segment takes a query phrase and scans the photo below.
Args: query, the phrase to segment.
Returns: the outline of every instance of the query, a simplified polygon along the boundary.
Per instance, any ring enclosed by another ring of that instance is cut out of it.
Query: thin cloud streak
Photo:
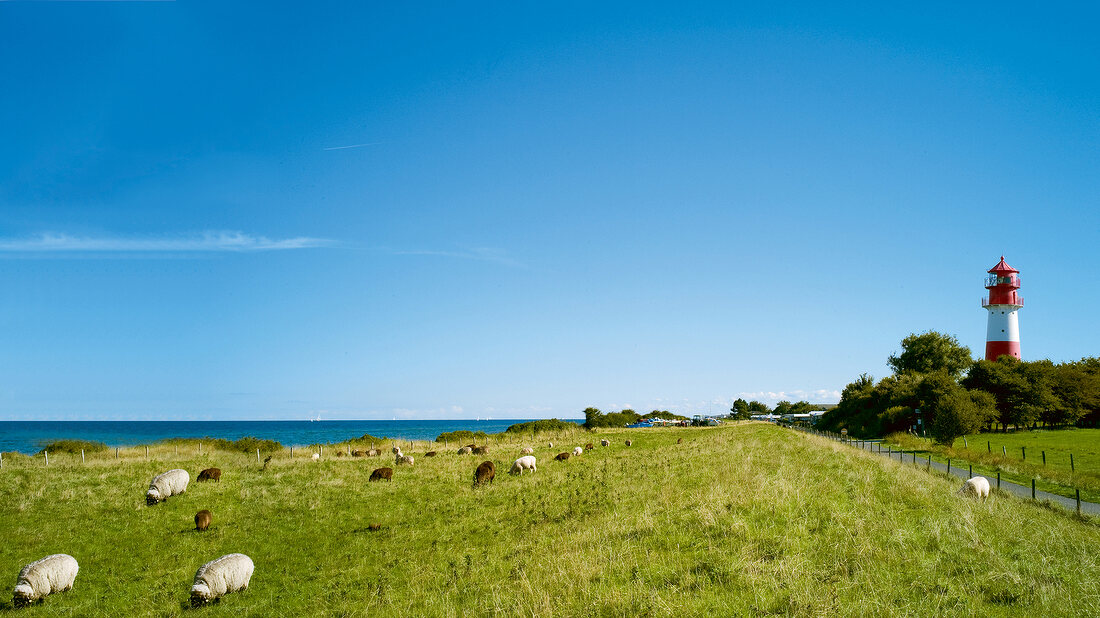
[[[328,151],[332,151],[336,150],[357,148],[382,144],[382,142],[374,142],[370,143],[366,143],[349,145],[344,146],[330,147],[326,147],[321,150]]]
[[[19,253],[37,253],[78,252],[93,253],[107,252],[128,253],[142,252],[146,253],[247,252],[270,251],[315,248],[335,245],[333,240],[308,237],[297,237],[281,239],[271,239],[261,236],[254,236],[240,232],[207,232],[200,235],[152,238],[82,237],[53,233],[44,233],[36,237],[13,239],[0,239],[0,252]]]

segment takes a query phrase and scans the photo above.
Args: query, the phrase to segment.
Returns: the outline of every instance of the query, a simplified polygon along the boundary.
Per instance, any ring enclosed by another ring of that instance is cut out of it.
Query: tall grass
[[[0,471],[0,571],[13,578],[23,564],[57,551],[73,554],[82,566],[74,589],[19,614],[29,616],[199,615],[203,616],[362,615],[682,616],[689,615],[1088,615],[1100,604],[1100,528],[1091,523],[1001,495],[983,503],[956,497],[957,483],[816,438],[759,423],[728,427],[599,431],[546,440],[497,438],[489,447],[499,473],[492,487],[471,489],[473,469],[484,457],[457,456],[452,450],[423,459],[426,442],[404,450],[418,457],[415,467],[396,467],[393,483],[367,483],[371,470],[394,460],[325,456],[315,463],[299,452],[278,454],[264,473],[253,455],[228,451],[175,453],[165,448],[120,459],[64,460],[47,468],[38,459],[19,459]],[[250,589],[201,610],[185,610],[193,572],[205,561],[236,550],[250,555],[257,565]],[[146,508],[142,494],[154,474],[179,465],[194,473],[213,464],[224,470],[222,483],[193,483],[185,494]],[[514,478],[503,473],[522,446],[535,447],[538,472]],[[563,463],[550,461],[553,453],[604,437],[613,443]],[[215,524],[206,534],[191,531],[195,511],[211,509]]]

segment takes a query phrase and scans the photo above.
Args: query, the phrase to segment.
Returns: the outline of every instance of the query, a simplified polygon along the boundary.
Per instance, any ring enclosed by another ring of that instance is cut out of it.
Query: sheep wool
[[[519,458],[515,460],[509,472],[511,474],[522,474],[524,470],[530,470],[534,473],[537,469],[535,456],[528,455]]]
[[[197,606],[210,602],[230,593],[246,589],[254,572],[254,563],[247,555],[235,553],[223,556],[207,563],[200,567],[196,573],[193,585],[191,589],[191,606]]]
[[[65,591],[72,589],[79,568],[76,559],[66,554],[54,554],[28,564],[20,571],[17,582],[13,592],[12,604],[16,607],[21,607],[39,600],[53,593]]]
[[[152,481],[146,494],[146,498],[147,504],[151,505],[164,500],[172,496],[181,494],[186,491],[190,478],[186,470],[180,469],[173,469],[156,476]]]
[[[961,495],[972,495],[979,498],[984,499],[988,498],[990,493],[990,485],[988,479],[981,476],[977,476],[969,479],[965,482],[958,492]]]

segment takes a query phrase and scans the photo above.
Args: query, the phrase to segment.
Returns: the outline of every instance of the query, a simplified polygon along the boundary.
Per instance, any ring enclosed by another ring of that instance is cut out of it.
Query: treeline
[[[731,418],[738,420],[749,420],[753,415],[768,414],[773,413],[778,415],[807,413],[812,411],[825,410],[828,406],[817,404],[811,404],[805,401],[792,402],[784,400],[777,403],[774,409],[770,408],[767,404],[754,400],[749,402],[739,397],[730,408]]]
[[[848,430],[850,436],[867,438],[915,428],[941,443],[950,445],[957,437],[983,430],[1044,426],[1097,425],[1100,420],[1100,358],[1090,358],[1058,364],[1048,361],[1022,361],[1005,355],[995,361],[973,360],[969,348],[959,344],[955,337],[931,331],[920,335],[912,334],[901,341],[902,353],[887,358],[893,374],[877,382],[866,373],[846,386],[838,405],[823,416],[820,427],[832,431]]]
[[[687,417],[664,411],[655,410],[644,416],[631,409],[625,409],[618,412],[603,413],[598,408],[590,407],[584,410],[585,420],[583,426],[588,429],[593,429],[599,427],[621,427],[635,423],[644,418],[660,418],[670,420],[689,421]]]

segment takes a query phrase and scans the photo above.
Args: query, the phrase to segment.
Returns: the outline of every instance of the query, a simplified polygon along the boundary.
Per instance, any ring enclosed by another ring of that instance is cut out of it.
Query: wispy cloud
[[[484,247],[455,250],[390,250],[389,252],[394,255],[419,256],[435,256],[492,262],[515,267],[521,267],[525,265],[513,258],[503,249]]]
[[[76,236],[60,233],[44,233],[36,236],[21,238],[0,238],[0,252],[15,253],[196,253],[205,252],[254,252],[314,248],[332,246],[335,242],[327,239],[308,237],[298,237],[275,239],[232,231],[218,231],[192,235],[145,237]]]
[[[332,151],[337,150],[357,148],[382,144],[382,142],[372,142],[370,143],[366,143],[347,145],[344,146],[326,147],[321,150],[328,151]]]

